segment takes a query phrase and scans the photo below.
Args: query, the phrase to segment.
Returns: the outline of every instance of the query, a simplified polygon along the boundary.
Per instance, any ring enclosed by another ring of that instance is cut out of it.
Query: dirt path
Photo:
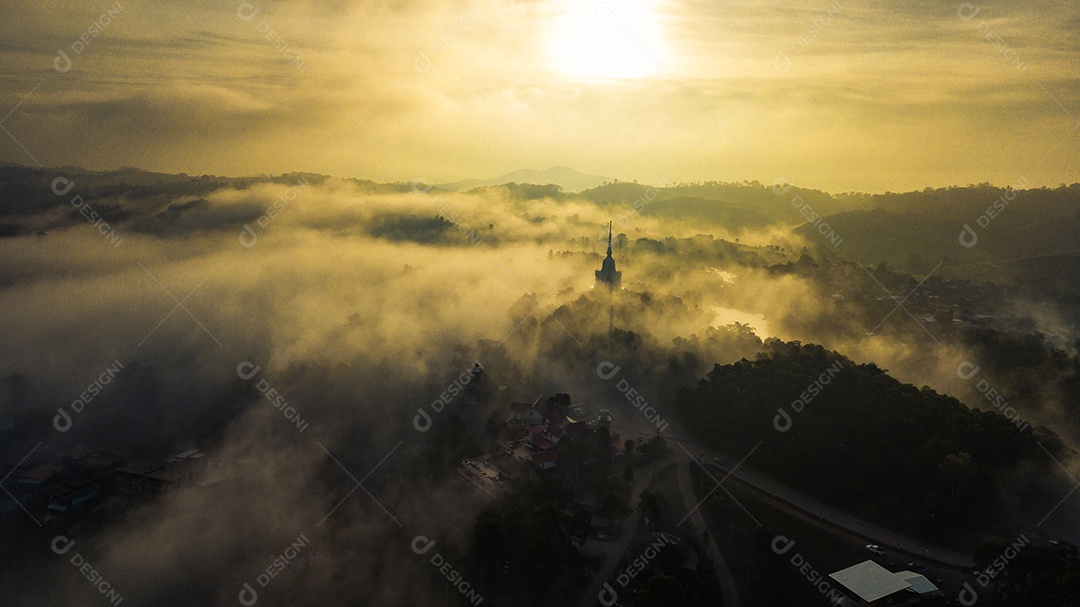
[[[703,542],[707,556],[713,561],[717,572],[722,594],[724,607],[741,607],[742,603],[737,591],[736,583],[721,552],[713,539],[715,535],[707,525],[699,505],[699,501],[693,490],[690,472],[690,466],[698,466],[695,462],[676,464],[678,485],[688,513],[687,520],[696,528],[703,531],[709,530],[708,536]]]

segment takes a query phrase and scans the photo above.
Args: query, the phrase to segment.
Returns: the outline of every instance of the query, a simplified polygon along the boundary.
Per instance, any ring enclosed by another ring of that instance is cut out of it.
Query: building
[[[617,289],[621,288],[621,272],[616,270],[616,265],[612,255],[612,225],[609,221],[609,237],[606,257],[602,263],[602,269],[595,271],[596,286],[604,285],[611,289]]]
[[[54,511],[65,512],[95,498],[100,496],[100,484],[88,479],[78,479],[72,478],[59,483],[50,488],[48,492],[48,509]]]
[[[886,607],[896,605],[917,605],[930,596],[939,593],[939,589],[924,576],[908,571],[893,573],[870,559],[829,575],[839,586],[848,599],[845,605],[856,605],[860,607]]]
[[[129,465],[116,470],[114,476],[115,484],[118,490],[129,495],[159,495],[179,486],[184,482],[190,479],[191,475],[169,470],[160,470],[155,467],[147,465]]]
[[[459,469],[459,474],[480,493],[489,499],[493,499],[507,489],[507,481],[511,478],[492,463],[488,456],[483,456],[463,460]]]
[[[608,429],[610,430],[612,420],[611,413],[609,409],[603,408],[597,416],[596,420],[598,427]]]
[[[532,461],[539,469],[544,470],[557,467],[557,452],[548,450],[534,453],[531,456]]]
[[[566,440],[573,440],[583,435],[589,428],[585,422],[575,420],[561,412],[556,408],[543,401],[543,395],[531,405],[519,402],[511,403],[508,424],[522,424],[526,430],[523,442],[525,450],[521,452],[520,459],[531,462],[541,469],[557,468],[558,460],[555,449],[560,442]],[[505,448],[512,452],[517,450]]]

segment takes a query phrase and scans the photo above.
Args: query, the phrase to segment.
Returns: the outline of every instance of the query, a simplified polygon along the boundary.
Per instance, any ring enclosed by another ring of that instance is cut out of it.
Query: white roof
[[[831,574],[828,576],[867,602],[872,602],[900,591],[910,588],[911,584],[871,560],[868,560]]]
[[[923,575],[908,571],[900,571],[894,575],[910,584],[911,590],[919,594],[924,594],[934,592],[940,589]]]

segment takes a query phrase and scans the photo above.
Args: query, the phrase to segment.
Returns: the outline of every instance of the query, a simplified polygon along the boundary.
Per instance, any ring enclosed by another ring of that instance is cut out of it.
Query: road
[[[787,487],[763,474],[755,471],[747,463],[739,464],[726,458],[716,461],[710,457],[705,459],[715,480],[727,483],[737,482],[743,487],[757,492],[759,496],[774,502],[793,514],[801,514],[805,520],[834,533],[840,531],[855,535],[870,543],[904,553],[928,563],[936,563],[961,572],[971,572],[975,564],[970,554],[933,545],[909,537],[877,524],[869,522],[834,508]],[[708,452],[706,448],[693,440],[665,434],[664,438],[678,445],[672,450],[677,454],[681,452],[694,461],[698,461],[696,454]],[[674,427],[673,433],[687,435],[682,428]],[[629,430],[622,430],[628,434],[645,434]]]
[[[911,555],[927,563],[935,563],[959,570],[970,572],[974,566],[973,558],[968,554],[928,544],[838,510],[793,490],[746,466],[723,459],[722,461],[708,460],[716,480],[728,479],[724,482],[737,482],[745,487],[755,490],[760,496],[787,506],[786,510],[793,508],[801,512],[806,520],[821,527],[832,530],[839,529],[856,535],[872,543]]]
[[[737,591],[736,584],[727,564],[714,539],[715,535],[711,531],[705,521],[699,504],[699,500],[694,493],[692,481],[689,470],[693,463],[687,464],[681,463],[676,465],[678,486],[683,497],[685,506],[688,512],[687,519],[698,529],[709,532],[703,543],[707,555],[713,562],[717,571],[722,595],[722,604],[726,607],[741,607],[742,603]]]
[[[587,540],[586,547],[603,550],[606,554],[603,564],[579,602],[579,607],[595,607],[604,584],[613,579],[615,571],[622,557],[629,549],[631,543],[637,532],[641,516],[635,508],[631,515],[622,522],[622,532],[615,541],[606,542]],[[671,463],[671,457],[648,466],[644,474],[636,474],[634,486],[631,491],[631,506],[634,507],[642,490],[647,487],[658,469]]]
[[[605,583],[610,583],[615,579],[616,569],[637,534],[641,516],[636,510],[623,523],[622,532],[616,541],[604,542],[589,540],[586,546],[604,551],[606,556],[601,568],[579,602],[578,607],[595,607]],[[678,463],[676,458],[670,457],[650,465],[643,474],[636,475],[631,495],[631,504],[636,505],[641,492],[650,484],[657,471],[674,463],[678,471],[678,483],[688,512],[693,511],[689,517],[696,526],[702,530],[708,529],[697,505],[698,501],[693,492],[687,465]],[[706,552],[716,568],[722,591],[724,607],[741,607],[734,580],[721,553],[714,542],[706,542]],[[618,591],[617,585],[611,584]]]

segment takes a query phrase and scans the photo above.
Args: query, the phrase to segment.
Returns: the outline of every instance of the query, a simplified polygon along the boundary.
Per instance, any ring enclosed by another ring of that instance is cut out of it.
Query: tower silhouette
[[[617,289],[621,288],[621,272],[616,270],[616,265],[612,255],[612,222],[609,222],[609,236],[607,250],[607,255],[603,261],[601,270],[595,271],[595,277],[597,286],[603,284],[612,289]]]

